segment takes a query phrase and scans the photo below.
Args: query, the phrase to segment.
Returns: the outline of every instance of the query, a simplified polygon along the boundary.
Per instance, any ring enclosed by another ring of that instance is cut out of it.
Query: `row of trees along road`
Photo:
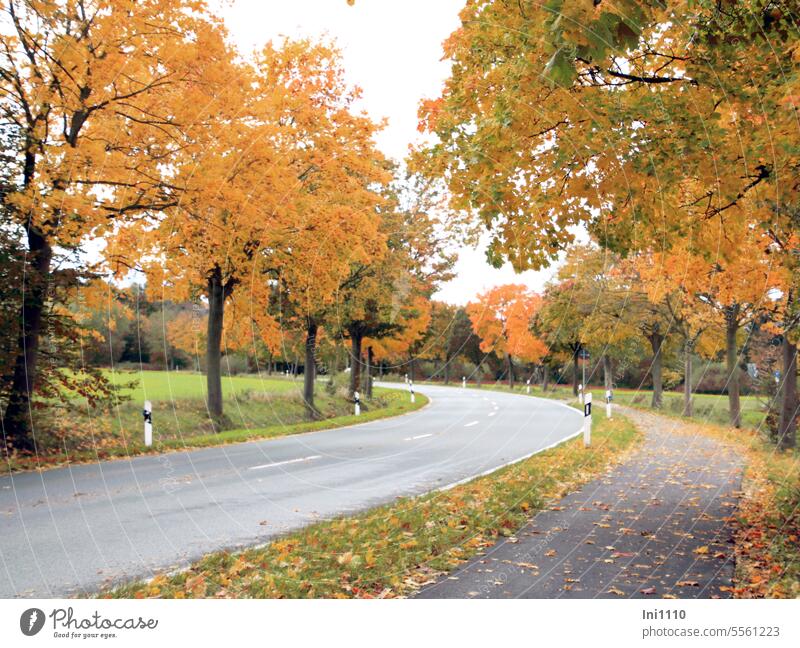
[[[418,167],[447,185],[453,209],[475,212],[493,237],[489,255],[494,262],[509,260],[518,269],[547,265],[573,241],[577,230],[585,227],[602,247],[625,258],[644,293],[641,306],[648,312],[639,327],[652,343],[655,368],[664,339],[663,307],[686,352],[687,372],[691,371],[691,350],[705,344],[706,328],[701,306],[725,317],[729,364],[739,356],[738,331],[757,315],[780,336],[783,358],[780,411],[774,432],[781,445],[794,446],[798,405],[796,393],[800,240],[798,233],[800,148],[798,142],[797,99],[800,94],[800,9],[796,4],[769,0],[648,2],[504,2],[468,2],[461,13],[461,25],[445,42],[445,57],[454,64],[441,96],[423,103],[421,123],[437,140],[416,155]],[[566,322],[558,337],[575,346],[574,322]],[[738,422],[736,384],[730,390],[732,422]]]
[[[79,350],[86,334],[76,313],[109,302],[114,287],[100,280],[110,274],[122,280],[133,270],[144,273],[154,299],[203,304],[209,311],[204,335],[209,413],[220,422],[224,421],[220,359],[227,338],[241,344],[275,344],[277,328],[300,323],[305,333],[306,365],[311,366],[321,329],[350,337],[357,360],[362,340],[400,332],[419,298],[429,296],[450,265],[439,239],[445,229],[427,214],[425,189],[401,178],[373,144],[379,125],[353,108],[360,92],[345,83],[338,51],[328,43],[303,40],[268,45],[251,57],[243,56],[230,45],[222,23],[196,0],[90,0],[66,3],[7,0],[2,4],[0,95],[2,156],[3,274],[23,280],[4,282],[2,314],[14,341],[4,343],[2,361],[3,432],[7,449],[35,451],[34,414],[53,398],[84,395],[93,403],[114,391],[100,373],[82,366]],[[306,385],[306,407],[314,415],[313,370]],[[101,259],[87,251],[103,240]],[[225,311],[234,308],[237,316],[229,322]]]

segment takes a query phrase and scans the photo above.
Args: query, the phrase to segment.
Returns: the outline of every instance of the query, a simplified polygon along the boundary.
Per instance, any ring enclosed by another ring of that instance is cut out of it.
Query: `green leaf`
[[[560,87],[567,88],[571,86],[575,78],[575,69],[573,60],[563,48],[555,52],[546,65],[544,71],[544,76],[553,84]]]

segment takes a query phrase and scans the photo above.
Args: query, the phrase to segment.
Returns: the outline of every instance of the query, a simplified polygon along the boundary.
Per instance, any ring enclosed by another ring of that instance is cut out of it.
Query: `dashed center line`
[[[433,436],[433,434],[425,434],[421,435],[418,435],[413,437],[409,437],[404,439],[406,441],[411,441],[429,437]]]
[[[471,427],[478,424],[480,422],[476,420],[476,421],[471,422],[466,424],[464,427]]]
[[[292,464],[310,461],[321,458],[320,454],[319,455],[312,456],[301,458],[278,462],[267,464],[250,467],[249,470],[255,470],[275,467]]]

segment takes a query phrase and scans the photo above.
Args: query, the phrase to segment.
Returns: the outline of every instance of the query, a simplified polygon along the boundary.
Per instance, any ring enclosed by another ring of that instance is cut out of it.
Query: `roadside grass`
[[[694,418],[685,420],[699,420],[724,426],[728,424],[728,400],[726,394],[695,393],[693,397],[694,403]],[[766,396],[750,395],[741,395],[742,419],[744,426],[757,428],[762,425],[766,416]],[[614,390],[614,404],[627,405],[635,407],[648,408],[652,397],[652,390],[619,388]],[[530,395],[563,400],[573,400],[571,385],[559,384],[550,384],[546,393],[537,385],[531,385]],[[683,392],[663,391],[663,414],[681,416],[683,409]],[[526,386],[524,382],[517,382],[514,389],[510,390],[505,382],[485,382],[479,387],[473,382],[468,383],[468,389],[491,389],[515,393],[526,394]],[[590,385],[588,390],[592,392],[596,403],[605,402],[605,388],[600,385]],[[443,385],[442,381],[422,381],[417,384]],[[449,386],[460,387],[460,381],[451,381]],[[396,376],[388,376],[383,381],[399,380]]]
[[[22,470],[49,468],[70,463],[80,463],[244,442],[341,427],[412,412],[427,404],[428,399],[420,393],[413,405],[404,391],[375,388],[373,400],[363,402],[362,414],[357,417],[352,414],[352,404],[347,398],[327,394],[322,385],[318,385],[315,403],[322,417],[313,421],[307,419],[302,396],[292,391],[264,392],[246,391],[236,384],[235,398],[228,397],[225,403],[226,413],[232,429],[214,433],[209,421],[204,401],[196,398],[186,398],[167,401],[153,400],[154,444],[149,448],[144,445],[140,403],[122,402],[110,412],[85,411],[69,418],[69,427],[54,428],[63,431],[62,439],[52,432],[37,439],[42,450],[35,456],[12,455],[0,464],[0,475]]]
[[[738,442],[745,445],[749,459],[745,475],[742,504],[738,513],[738,531],[736,535],[737,569],[734,595],[740,598],[800,598],[800,451],[780,452],[754,433],[748,438],[742,438],[739,430],[724,430],[724,434],[735,436]]]
[[[439,574],[450,570],[503,537],[513,536],[537,511],[605,471],[633,446],[639,435],[631,422],[621,416],[609,421],[597,414],[593,423],[593,446],[586,450],[578,437],[528,459],[453,488],[413,498],[400,498],[396,502],[350,517],[321,522],[276,539],[267,545],[238,552],[219,552],[208,555],[185,571],[123,586],[100,596],[122,598],[147,598],[152,597],[307,598],[398,597],[410,594]]]
[[[693,394],[694,406],[694,417],[683,420],[696,420],[724,426],[728,424],[728,400],[725,394],[702,394]],[[757,428],[761,426],[766,416],[764,396],[741,396],[742,418],[743,426]],[[652,394],[650,390],[615,389],[613,393],[614,404],[625,405],[649,409]],[[659,413],[681,417],[683,409],[683,394],[666,390],[663,394],[663,408]],[[531,385],[531,396],[569,400],[574,399],[571,386],[559,385],[549,387],[546,393],[538,386]],[[605,389],[601,386],[590,386],[588,390],[592,392],[596,407],[605,404]],[[505,383],[486,383],[479,388],[486,389],[494,389],[512,392]],[[512,393],[526,393],[526,385],[517,383]],[[478,389],[473,383],[469,388]]]

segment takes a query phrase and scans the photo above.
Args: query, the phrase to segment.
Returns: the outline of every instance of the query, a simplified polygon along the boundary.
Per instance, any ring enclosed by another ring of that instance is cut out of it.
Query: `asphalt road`
[[[30,472],[0,478],[0,597],[58,597],[92,593],[107,585],[181,566],[213,550],[259,544],[287,531],[324,519],[369,508],[400,496],[420,494],[465,480],[522,458],[576,435],[582,423],[582,414],[560,403],[525,396],[469,389],[423,386],[416,389],[433,399],[427,407],[412,414],[351,427],[249,443],[75,466],[38,473]]]

